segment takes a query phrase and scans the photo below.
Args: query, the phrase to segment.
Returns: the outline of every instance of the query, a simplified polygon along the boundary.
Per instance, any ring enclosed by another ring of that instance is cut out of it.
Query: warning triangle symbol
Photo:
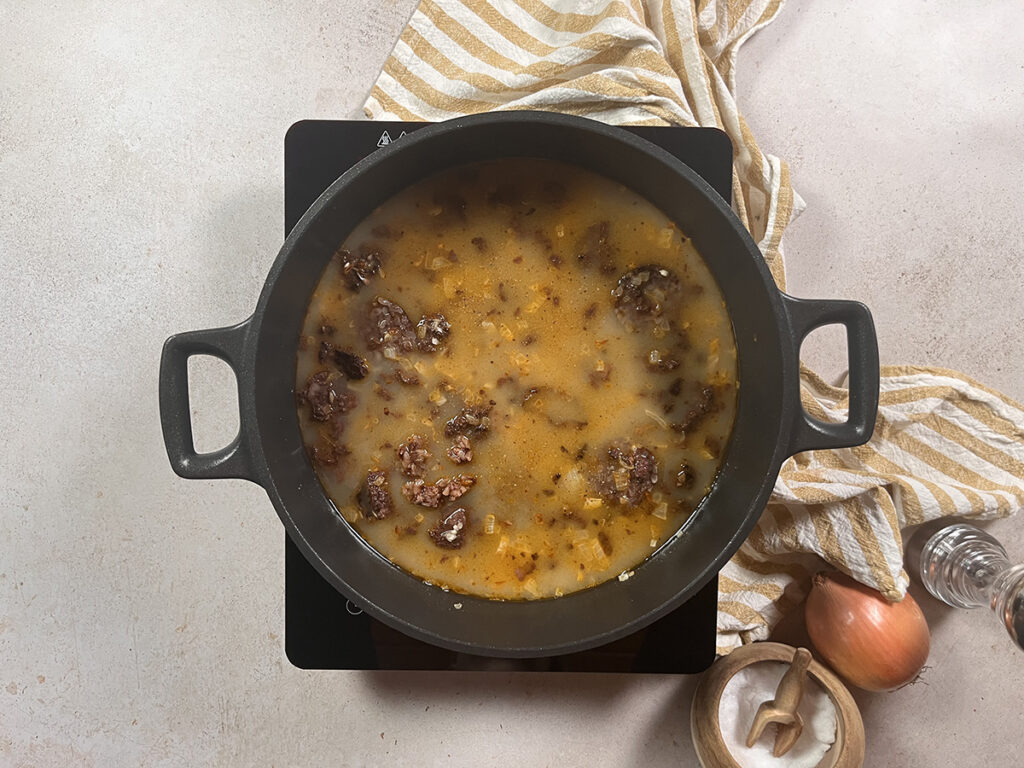
[[[407,134],[407,132],[403,130],[400,135],[399,138],[405,137]]]
[[[391,143],[392,140],[387,130],[385,130],[382,134],[377,143],[377,147],[383,147]]]

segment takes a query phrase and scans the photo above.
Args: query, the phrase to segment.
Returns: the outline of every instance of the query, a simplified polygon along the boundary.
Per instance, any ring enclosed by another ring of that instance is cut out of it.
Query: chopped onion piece
[[[660,415],[653,411],[649,409],[645,409],[645,414],[654,421],[660,426],[664,428],[668,428],[668,422]]]
[[[651,515],[662,520],[667,520],[667,516],[668,504],[663,501],[656,504],[653,509]]]
[[[623,491],[627,489],[629,485],[629,481],[630,471],[625,468],[618,468],[612,472],[615,488],[619,491]]]
[[[559,488],[570,494],[580,494],[583,492],[585,483],[582,474],[575,467],[564,473],[559,485]]]
[[[708,372],[714,372],[718,367],[720,359],[720,355],[719,351],[720,347],[719,338],[715,338],[710,341],[707,363]]]
[[[492,514],[485,515],[483,531],[485,534],[489,535],[494,533],[497,525],[496,517]]]
[[[601,507],[603,504],[603,500],[598,497],[585,497],[583,505],[583,509],[588,510],[592,510]]]
[[[507,551],[509,543],[509,537],[504,535],[500,539],[498,546],[496,550],[496,554],[503,554]]]

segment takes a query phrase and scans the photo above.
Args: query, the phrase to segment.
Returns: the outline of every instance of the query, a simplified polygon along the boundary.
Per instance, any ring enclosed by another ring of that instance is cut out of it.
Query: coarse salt
[[[746,747],[746,740],[759,705],[774,698],[777,687],[790,665],[779,662],[768,661],[752,664],[742,669],[731,678],[722,692],[719,707],[719,724],[724,742],[735,761],[743,768],[815,768],[836,740],[836,714],[834,705],[825,690],[809,674],[806,679],[805,690],[797,710],[803,721],[803,729],[797,741],[785,755],[776,758],[772,753],[777,727],[772,725],[766,727],[760,739],[751,747]]]

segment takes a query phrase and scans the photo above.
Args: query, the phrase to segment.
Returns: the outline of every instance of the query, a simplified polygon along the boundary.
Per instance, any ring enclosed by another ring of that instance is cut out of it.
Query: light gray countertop
[[[283,532],[263,491],[242,481],[185,482],[170,472],[158,426],[155,384],[160,345],[172,332],[230,324],[249,315],[282,238],[282,140],[297,119],[354,117],[415,2],[141,3],[83,1],[70,4],[8,3],[0,12],[0,382],[7,395],[0,416],[0,722],[0,766],[386,765],[695,766],[687,716],[696,678],[660,676],[568,676],[552,674],[303,672],[283,656]],[[739,103],[763,148],[790,161],[795,185],[809,207],[786,236],[790,293],[862,299],[874,310],[883,361],[953,367],[1024,400],[1024,358],[1017,341],[1024,322],[1020,190],[1024,160],[1024,5],[1008,3],[789,1],[780,18],[740,52]],[[922,596],[934,635],[925,681],[891,694],[861,696],[871,766],[1019,765],[1024,741],[1024,659],[989,615],[948,610]],[[226,367],[203,359],[193,367],[195,420],[202,448],[224,443],[238,426]],[[822,331],[806,359],[829,375],[842,368],[834,336]],[[1024,560],[1024,518],[992,525],[1016,557]],[[780,635],[799,638],[798,620]]]

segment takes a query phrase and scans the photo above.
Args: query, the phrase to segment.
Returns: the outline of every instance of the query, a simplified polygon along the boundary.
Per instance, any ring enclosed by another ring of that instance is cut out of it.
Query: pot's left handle
[[[795,427],[790,438],[789,455],[808,450],[851,447],[866,443],[872,435],[877,415],[880,383],[877,339],[870,311],[860,302],[844,300],[815,300],[799,299],[783,294],[784,303],[789,320],[797,360],[803,339],[812,331],[824,325],[839,324],[846,328],[849,372],[849,396],[848,419],[843,423],[827,423],[813,417],[804,409],[797,391],[794,417]]]
[[[198,454],[194,446],[188,385],[188,359],[194,355],[210,355],[221,359],[230,366],[238,383],[240,405],[242,397],[239,375],[239,367],[250,326],[250,319],[231,327],[193,331],[170,336],[164,344],[161,359],[159,378],[159,399],[162,428],[165,445],[171,465],[176,474],[186,479],[218,479],[237,478],[259,483],[245,435],[244,413],[240,413],[240,432],[225,448],[208,453]]]

